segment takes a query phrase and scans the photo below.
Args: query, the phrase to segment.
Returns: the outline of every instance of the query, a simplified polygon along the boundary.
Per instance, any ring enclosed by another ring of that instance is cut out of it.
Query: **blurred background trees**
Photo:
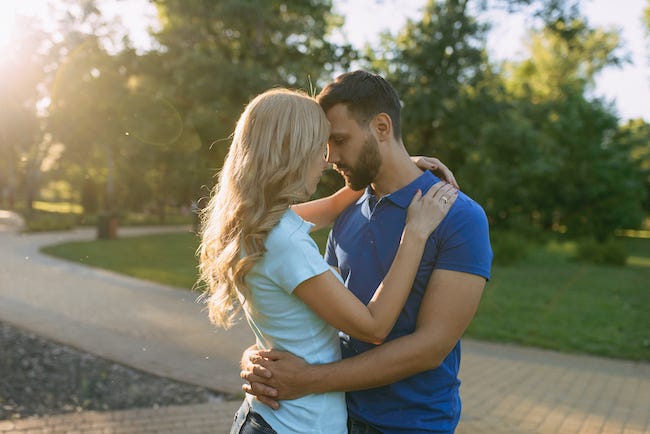
[[[559,0],[430,0],[419,19],[409,21],[397,35],[384,34],[381,45],[359,52],[331,37],[343,20],[333,12],[332,0],[153,0],[160,26],[152,31],[153,47],[137,50],[117,23],[102,15],[100,0],[52,0],[50,23],[24,18],[0,61],[0,93],[4,106],[0,118],[0,208],[19,208],[28,214],[36,201],[65,202],[84,211],[86,221],[103,212],[148,214],[163,222],[206,197],[229,146],[228,138],[245,103],[256,93],[277,85],[298,88],[314,93],[340,72],[359,67],[369,68],[386,76],[402,95],[404,141],[411,153],[438,156],[455,171],[464,189],[485,207],[495,232],[510,232],[533,237],[554,233],[573,238],[592,237],[603,243],[619,229],[638,229],[650,211],[650,125],[641,118],[622,122],[610,102],[594,96],[594,77],[602,70],[628,61],[617,32],[591,26],[580,11],[580,2]],[[495,8],[530,13],[530,25],[525,58],[515,62],[494,62],[485,47],[490,24],[483,13]],[[318,194],[326,194],[341,184],[331,173],[322,181]],[[650,2],[642,14],[650,33]]]

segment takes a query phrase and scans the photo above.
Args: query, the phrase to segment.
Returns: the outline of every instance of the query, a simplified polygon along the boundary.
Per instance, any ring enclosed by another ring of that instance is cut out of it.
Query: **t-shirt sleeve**
[[[338,261],[335,252],[335,243],[333,237],[334,228],[329,232],[326,248],[325,256],[325,260],[331,267],[339,268]]]
[[[450,224],[445,225],[440,242],[439,253],[436,263],[435,268],[469,273],[479,275],[487,279],[490,279],[490,272],[493,255],[490,244],[488,222],[484,211],[477,203],[471,203],[457,210],[457,215],[452,219],[446,219]]]
[[[267,264],[267,270],[269,278],[277,285],[289,293],[292,293],[298,285],[311,278],[330,270],[329,266],[321,255],[315,242],[306,234],[300,233],[289,237],[283,240],[277,245],[267,252],[271,259]]]

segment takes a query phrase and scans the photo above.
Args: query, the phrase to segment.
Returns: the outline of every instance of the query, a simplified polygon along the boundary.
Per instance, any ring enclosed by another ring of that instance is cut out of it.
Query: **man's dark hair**
[[[386,113],[391,117],[394,137],[399,140],[401,136],[400,120],[401,104],[396,90],[381,76],[361,70],[345,73],[339,76],[322,90],[317,97],[318,102],[326,113],[333,106],[340,103],[346,105],[350,113],[360,126],[366,126],[373,117],[380,113]]]

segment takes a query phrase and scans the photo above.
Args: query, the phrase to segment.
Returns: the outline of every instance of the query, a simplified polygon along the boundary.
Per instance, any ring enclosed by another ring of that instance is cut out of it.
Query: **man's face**
[[[370,131],[361,127],[353,117],[349,114],[347,106],[343,104],[336,104],[326,113],[331,129],[328,144],[328,151],[327,162],[334,164],[334,168],[343,176],[348,186],[354,190],[361,190],[374,181],[381,165],[381,157],[377,141]]]

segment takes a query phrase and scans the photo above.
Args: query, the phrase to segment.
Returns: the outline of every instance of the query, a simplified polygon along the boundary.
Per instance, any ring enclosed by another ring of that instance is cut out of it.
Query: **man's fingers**
[[[260,365],[257,365],[253,366],[253,373],[258,376],[262,378],[268,379],[272,377],[272,372],[264,366]]]
[[[268,379],[272,377],[272,372],[265,366],[258,364],[255,365],[250,365],[244,369],[240,373],[240,377],[246,380],[245,375],[255,375],[261,378]]]
[[[242,386],[242,390],[247,393],[253,395],[257,397],[261,397],[263,396],[268,397],[272,399],[278,397],[278,391],[271,387],[258,382],[254,382],[252,383],[244,383]]]
[[[255,373],[248,371],[241,371],[240,374],[240,378],[249,383],[253,383],[257,382],[259,383],[263,383],[269,379],[269,377],[265,377],[257,375]]]
[[[279,402],[268,397],[264,396],[259,396],[261,397],[256,397],[257,400],[270,407],[275,410],[278,410],[280,406]]]

